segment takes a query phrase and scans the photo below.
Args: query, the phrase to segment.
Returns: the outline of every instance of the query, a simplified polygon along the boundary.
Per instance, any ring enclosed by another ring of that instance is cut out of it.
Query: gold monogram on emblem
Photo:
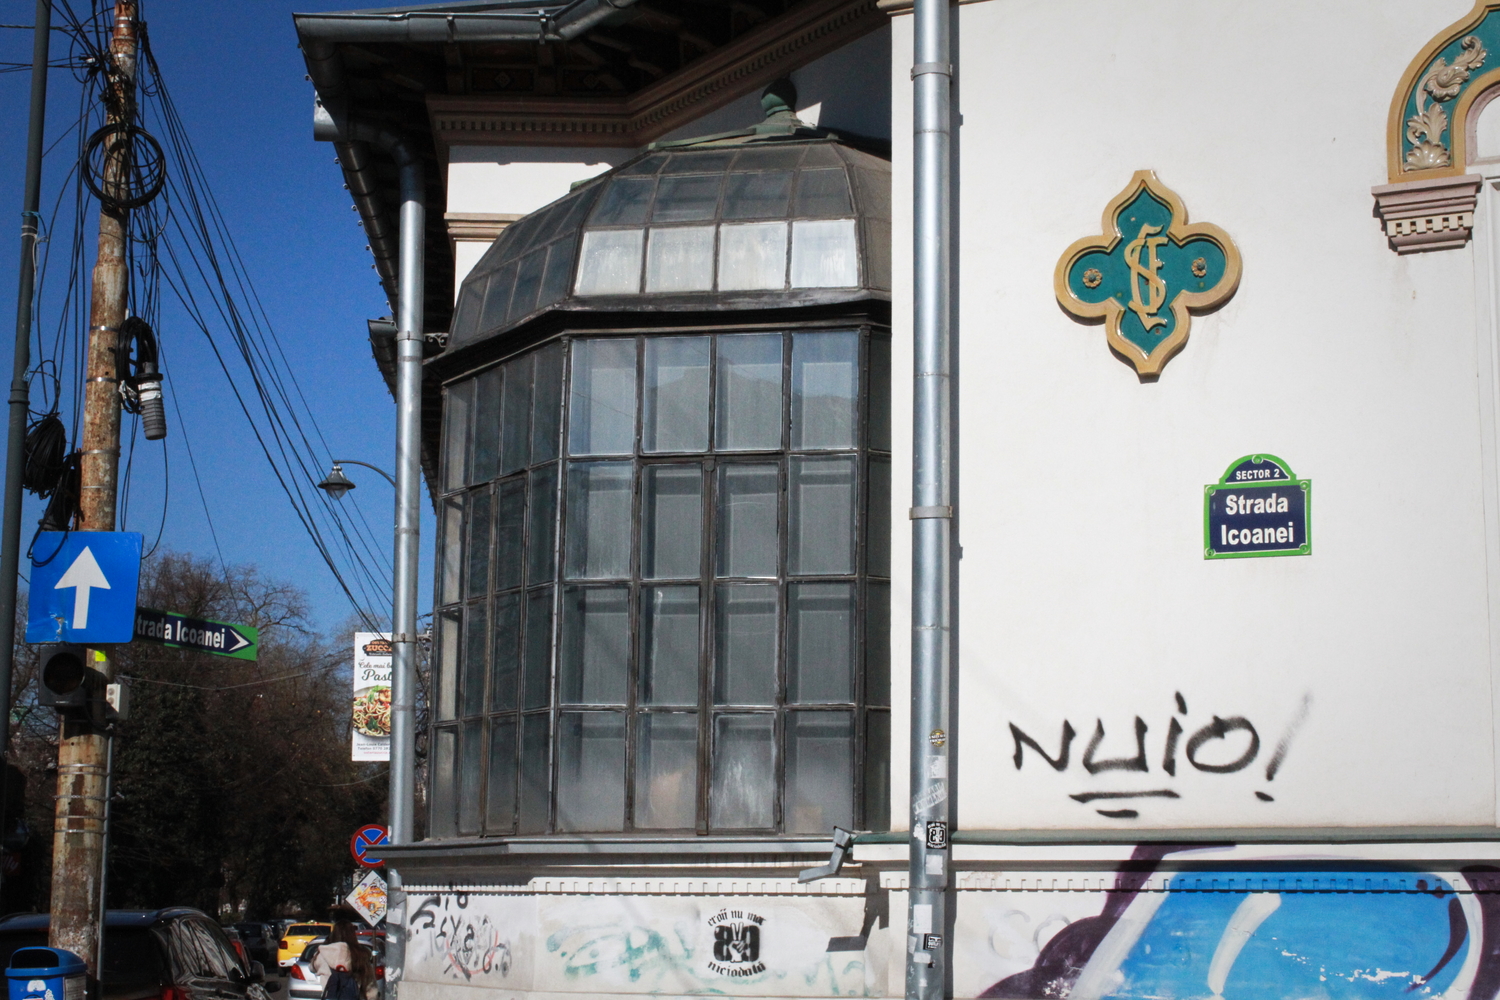
[[[1137,316],[1144,328],[1148,331],[1167,322],[1165,318],[1156,315],[1166,300],[1166,285],[1159,275],[1162,263],[1158,258],[1158,248],[1168,242],[1167,238],[1153,235],[1162,231],[1160,227],[1143,223],[1136,238],[1128,244],[1125,250],[1125,259],[1131,273],[1130,283],[1131,301],[1128,306]],[[1147,283],[1147,295],[1143,302],[1140,283],[1143,278]],[[1139,260],[1143,249],[1148,253],[1147,264],[1143,266]]]

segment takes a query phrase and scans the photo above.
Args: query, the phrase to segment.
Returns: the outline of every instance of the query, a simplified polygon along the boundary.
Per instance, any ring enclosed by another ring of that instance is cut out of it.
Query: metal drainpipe
[[[401,197],[398,264],[396,389],[397,417],[394,563],[391,757],[389,771],[389,839],[394,845],[413,842],[415,747],[415,681],[420,513],[420,439],[425,277],[425,176],[421,158],[405,139],[385,129],[358,122],[336,120],[319,104],[314,127],[315,139],[345,143],[368,143],[389,153],[398,167]],[[391,1000],[404,969],[405,899],[399,872],[387,866],[388,898],[386,964]]]
[[[910,767],[909,914],[905,995],[912,1000],[940,1000],[945,994],[952,950],[947,893],[950,875],[951,818],[956,816],[955,803],[950,801],[952,734],[949,696],[956,581],[952,573],[953,531],[952,317],[950,288],[951,156],[950,0],[914,0],[914,411],[912,507],[912,630]]]

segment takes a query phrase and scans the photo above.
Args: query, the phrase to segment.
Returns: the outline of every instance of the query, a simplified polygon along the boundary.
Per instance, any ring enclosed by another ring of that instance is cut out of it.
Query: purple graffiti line
[[[1461,904],[1455,896],[1448,901],[1449,936],[1448,946],[1434,967],[1424,976],[1416,978],[1411,985],[1407,987],[1406,992],[1412,992],[1427,984],[1451,962],[1467,939],[1467,923]]]

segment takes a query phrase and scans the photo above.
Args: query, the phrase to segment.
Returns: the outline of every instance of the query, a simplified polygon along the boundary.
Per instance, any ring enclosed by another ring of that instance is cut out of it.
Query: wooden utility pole
[[[88,963],[91,975],[96,978],[106,804],[107,737],[83,720],[61,719],[51,901],[51,945],[74,952]],[[128,274],[127,255],[128,211],[105,200],[100,207],[97,260],[93,270],[87,355],[81,469],[80,530],[111,531],[115,530],[121,411],[119,388],[119,330],[128,313]],[[128,179],[130,137],[124,127],[134,123],[138,17],[136,0],[116,0],[105,100],[108,124],[123,127],[104,142],[104,192],[123,199]],[[92,650],[89,664],[109,677],[113,668],[104,650]]]

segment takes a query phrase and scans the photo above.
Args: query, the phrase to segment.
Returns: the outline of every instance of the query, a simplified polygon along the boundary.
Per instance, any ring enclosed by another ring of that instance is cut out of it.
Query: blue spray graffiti
[[[980,996],[1018,1000],[1067,997],[1072,1000],[1296,1000],[1368,1000],[1447,996],[1456,1000],[1493,1000],[1500,989],[1500,897],[1452,885],[1435,875],[1409,872],[1200,872],[1172,876],[1166,890],[1140,891],[1161,857],[1171,848],[1138,849],[1134,869],[1123,874],[1121,890],[1111,893],[1100,915],[1074,921],[1049,940],[1031,968],[994,984]]]

